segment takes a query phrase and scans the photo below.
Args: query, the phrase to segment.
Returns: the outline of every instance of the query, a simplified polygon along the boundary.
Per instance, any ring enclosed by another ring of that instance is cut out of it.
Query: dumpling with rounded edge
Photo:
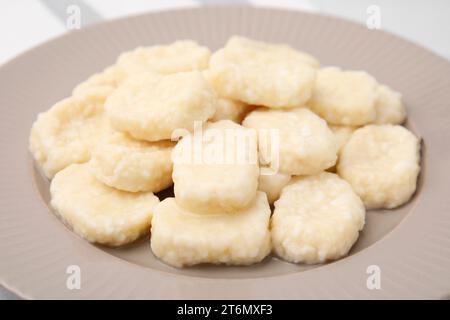
[[[88,96],[82,98],[76,97],[67,98],[57,103],[50,109],[43,113],[39,114],[32,127],[29,140],[29,148],[34,158],[44,173],[48,178],[52,178],[54,174],[73,163],[80,163],[89,161],[92,149],[101,136],[110,130],[108,122],[103,112],[103,105],[95,99],[91,100]]]
[[[88,168],[88,164],[73,164],[56,174],[50,185],[51,205],[59,216],[79,235],[88,241],[113,246],[123,245],[133,241],[145,234],[149,233],[153,210],[159,202],[158,198],[150,192],[144,193],[130,193],[118,190],[107,186],[97,180]]]
[[[279,172],[275,172],[271,174],[262,174],[260,173],[258,186],[258,190],[266,193],[268,198],[269,204],[273,204],[279,197],[283,188],[289,183],[291,179],[291,175]]]
[[[72,96],[76,96],[81,98],[86,97],[94,101],[98,101],[99,103],[103,103],[106,99],[119,85],[125,78],[125,74],[120,68],[114,65],[107,68],[101,72],[93,75],[83,82],[76,86],[72,92]]]
[[[171,139],[173,131],[177,129],[193,130],[195,120],[205,122],[215,114],[217,99],[213,90],[198,71],[165,75],[161,75],[153,73],[143,73],[129,77],[106,99],[105,108],[114,129],[127,133],[137,139],[152,141]]]
[[[216,107],[216,111],[214,115],[210,120],[214,122],[222,120],[230,120],[240,124],[245,117],[249,112],[255,108],[255,107],[239,101],[221,97],[216,91],[218,97]],[[207,82],[212,85],[208,70],[201,72]]]
[[[367,209],[384,208],[395,208],[407,202],[412,196],[416,190],[417,180],[420,169],[420,140],[404,127],[397,125],[369,125],[355,131],[341,152],[340,159],[337,169],[339,175],[350,183],[355,191],[361,197]]]
[[[377,124],[401,124],[405,121],[406,117],[406,110],[402,102],[401,94],[395,91],[384,85],[378,85],[377,89],[377,93],[378,93],[375,107],[376,109],[376,117],[374,123]]]
[[[183,137],[174,148],[172,158],[174,163],[173,172],[174,190],[176,201],[182,208],[199,213],[233,212],[244,208],[250,204],[257,191],[259,171],[256,136],[253,132],[229,120],[223,120],[218,122],[206,124],[205,129]]]
[[[261,105],[273,108],[279,108],[300,107],[310,99],[315,77],[315,68],[310,64],[314,64],[313,58],[297,52],[293,49],[286,46],[281,46],[266,44],[247,39],[237,38],[231,38],[225,47],[214,53],[211,58],[209,68],[206,72],[211,83],[219,96],[244,102],[251,105]]]
[[[272,240],[275,253],[285,260],[296,263],[316,264],[338,259],[346,255],[356,241],[365,223],[365,209],[361,200],[346,181],[331,173],[324,172],[317,175],[304,177],[294,177],[290,184],[284,188],[279,199],[275,203],[275,207],[271,222]]]
[[[243,124],[246,127],[258,130],[258,141],[261,163],[283,173],[294,175],[309,175],[318,173],[334,165],[336,161],[337,148],[334,136],[325,121],[306,108],[301,108],[286,110],[276,110],[259,108],[252,112],[244,119]]]
[[[246,57],[253,57],[260,56],[269,61],[287,59],[296,60],[307,64],[315,68],[320,66],[318,59],[307,53],[297,50],[286,44],[265,42],[247,38],[242,36],[235,35],[229,38],[226,45],[226,49],[232,50]]]
[[[190,40],[181,40],[165,45],[159,45],[148,47],[139,47],[133,50],[121,54],[118,59],[117,64],[127,75],[133,75],[138,73],[150,71],[158,73],[166,74],[207,69],[211,53],[209,48],[199,45],[195,42]]]
[[[260,262],[270,253],[271,249],[270,233],[269,229],[270,209],[265,193],[258,192],[247,208],[236,212],[210,215],[199,214],[181,208],[173,198],[165,198],[155,209],[151,231],[151,247],[154,254],[167,264],[177,267],[189,266],[203,263],[235,265],[248,265]]]
[[[350,138],[352,133],[358,128],[356,127],[345,126],[333,125],[329,125],[329,127],[333,133],[336,141],[338,158],[335,166],[328,168],[326,171],[335,173],[337,164],[339,161],[339,155],[341,150]]]
[[[373,122],[376,117],[376,110],[375,105],[377,97],[377,84],[374,78],[365,72],[361,71],[344,71],[335,67],[329,67],[318,70],[311,100],[307,103],[312,110],[331,124],[353,126],[361,126]]]
[[[357,128],[358,127],[342,126],[334,125],[330,125],[329,127],[333,133],[335,137],[335,140],[337,145],[338,153],[342,148],[348,141],[350,138],[352,134]]]
[[[230,120],[240,124],[244,118],[253,108],[253,107],[242,102],[228,99],[224,98],[219,98],[217,102],[217,107],[214,116],[210,119],[211,121]]]
[[[170,141],[149,142],[136,140],[123,133],[115,132],[104,137],[93,150],[90,162],[90,167],[97,179],[109,186],[122,190],[131,192],[148,191],[155,193],[167,188],[172,184],[172,170],[171,153],[174,143]]]

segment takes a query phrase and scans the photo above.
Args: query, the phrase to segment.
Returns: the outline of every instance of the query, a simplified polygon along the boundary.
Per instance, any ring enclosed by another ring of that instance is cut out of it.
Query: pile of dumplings
[[[31,130],[29,148],[39,168],[50,181],[51,205],[63,221],[82,237],[91,242],[112,246],[126,245],[147,234],[151,235],[150,246],[154,255],[169,265],[180,267],[198,264],[248,265],[260,262],[271,253],[288,262],[314,264],[335,260],[347,255],[364,227],[366,209],[392,209],[407,203],[415,192],[420,166],[420,140],[404,126],[406,111],[399,94],[363,71],[342,70],[336,67],[321,67],[317,58],[286,45],[266,43],[233,35],[223,48],[213,53],[207,48],[192,41],[179,41],[166,45],[138,48],[120,55],[116,63],[78,85],[70,96],[39,115]],[[175,196],[159,200],[156,194],[173,186]],[[276,139],[262,139],[263,133],[276,133]],[[228,133],[245,139],[228,139]],[[205,152],[212,156],[212,161],[204,160]],[[222,155],[221,161],[213,161],[218,152]],[[235,156],[244,149],[244,157]]]

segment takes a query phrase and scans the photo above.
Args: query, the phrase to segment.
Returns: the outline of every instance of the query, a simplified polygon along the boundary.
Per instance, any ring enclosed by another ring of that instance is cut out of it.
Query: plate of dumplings
[[[390,298],[444,298],[450,289],[447,272],[450,267],[449,175],[447,171],[450,110],[445,105],[450,99],[450,62],[416,45],[389,34],[335,18],[300,12],[232,6],[176,10],[136,16],[93,25],[44,43],[0,67],[1,148],[0,283],[23,298],[215,299]],[[82,290],[67,290],[70,269],[79,272]]]

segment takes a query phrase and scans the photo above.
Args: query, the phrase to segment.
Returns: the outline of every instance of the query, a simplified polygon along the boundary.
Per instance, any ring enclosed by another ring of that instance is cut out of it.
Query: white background
[[[92,10],[95,15],[81,13],[82,23],[86,25],[99,17],[104,20],[149,11],[183,7],[193,7],[208,4],[223,4],[228,3],[261,6],[281,7],[293,10],[305,10],[339,16],[358,22],[365,25],[368,15],[366,11],[370,5],[377,5],[381,11],[381,28],[401,36],[419,44],[450,60],[450,1],[446,0],[342,0],[338,1],[326,0],[189,0],[83,0]],[[0,0],[0,65],[29,48],[39,44],[48,39],[67,32],[64,12],[55,12],[55,4],[61,6],[61,0],[12,0]],[[0,299],[15,299],[14,295],[0,287]],[[66,2],[76,4],[77,0]]]

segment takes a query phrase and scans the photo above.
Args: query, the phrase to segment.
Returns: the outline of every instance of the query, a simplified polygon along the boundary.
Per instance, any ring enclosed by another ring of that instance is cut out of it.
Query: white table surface
[[[88,0],[81,1],[73,0],[0,0],[0,65],[13,58],[18,54],[51,38],[67,32],[66,24],[67,14],[65,10],[69,4],[80,4],[82,26],[98,20],[106,20],[148,11],[163,10],[185,7],[194,7],[206,4],[210,5],[219,4],[242,4],[283,8],[294,10],[305,10],[339,16],[358,22],[365,25],[368,15],[366,11],[369,6],[378,5],[381,15],[381,29],[394,33],[417,43],[450,60],[450,43],[449,39],[450,23],[450,0],[436,0],[432,1],[420,0],[342,0],[338,1],[324,0],[178,0]],[[18,298],[13,294],[0,287],[0,300]]]

